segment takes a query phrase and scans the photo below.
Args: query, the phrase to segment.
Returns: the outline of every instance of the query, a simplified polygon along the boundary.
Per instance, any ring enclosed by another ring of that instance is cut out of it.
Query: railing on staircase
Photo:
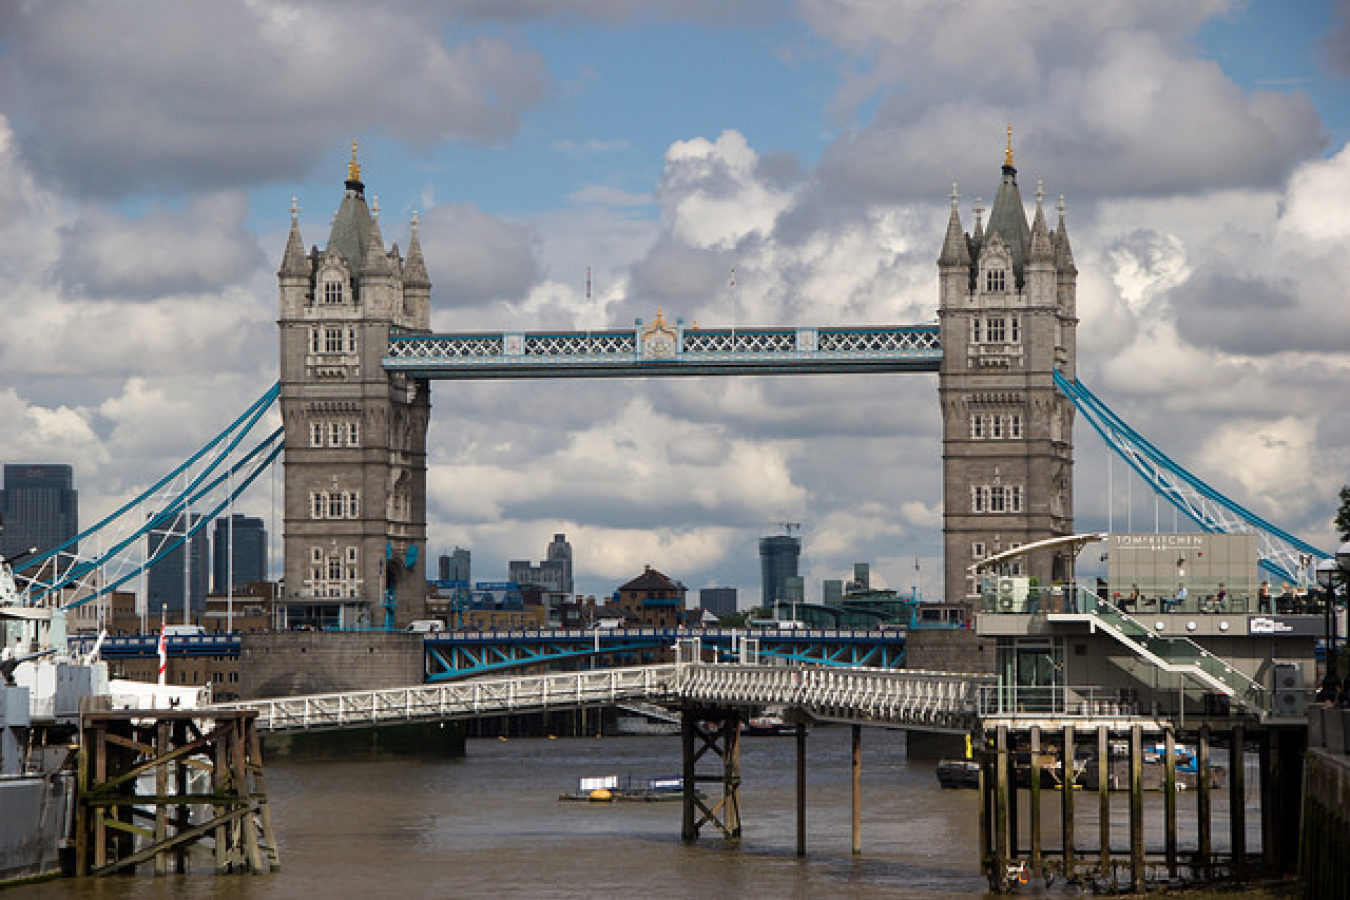
[[[1075,585],[1066,599],[1065,613],[1091,614],[1097,626],[1121,643],[1163,670],[1186,675],[1257,713],[1270,711],[1270,695],[1264,686],[1187,637],[1161,634],[1092,592]]]

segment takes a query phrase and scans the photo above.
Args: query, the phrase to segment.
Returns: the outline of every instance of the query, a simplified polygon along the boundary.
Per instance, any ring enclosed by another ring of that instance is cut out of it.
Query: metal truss
[[[538,665],[549,665],[605,657],[627,665],[654,662],[657,655],[682,640],[697,638],[727,660],[742,657],[742,643],[748,639],[757,642],[756,656],[800,663],[838,667],[861,666],[894,669],[904,666],[905,633],[892,630],[859,630],[837,629],[784,630],[759,628],[751,629],[611,629],[599,630],[567,629],[497,632],[458,632],[434,634],[426,637],[426,682],[433,683]]]
[[[421,721],[436,721],[621,704],[636,701],[680,705],[686,708],[786,706],[814,720],[915,727],[938,731],[967,732],[976,725],[977,696],[982,686],[994,683],[996,676],[918,671],[712,664],[682,661],[670,664],[468,681],[443,684],[244,701],[208,706],[207,710],[236,709],[257,711],[257,729],[268,732],[365,727]]]
[[[1274,578],[1291,583],[1307,584],[1315,561],[1329,558],[1329,554],[1281,530],[1220,493],[1181,467],[1131,428],[1076,379],[1071,381],[1055,370],[1055,384],[1093,426],[1109,448],[1130,465],[1149,487],[1208,533],[1253,534],[1257,536],[1259,565]]]
[[[178,548],[225,510],[279,456],[284,443],[280,426],[259,439],[254,433],[280,393],[276,384],[234,422],[173,471],[103,520],[52,550],[21,562],[14,570],[27,604],[74,608],[111,593]],[[156,546],[149,548],[151,532],[155,532]]]
[[[626,377],[661,375],[808,374],[828,372],[938,371],[943,356],[938,325],[828,328],[806,327],[731,329],[687,329],[673,322],[661,332],[668,341],[652,341],[651,330],[587,332],[426,334],[397,333],[391,336],[383,368],[428,379],[483,379],[513,377]]]

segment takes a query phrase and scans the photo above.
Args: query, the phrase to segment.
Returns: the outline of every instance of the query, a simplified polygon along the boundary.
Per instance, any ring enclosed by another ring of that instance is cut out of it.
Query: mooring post
[[[852,728],[852,852],[855,857],[861,854],[861,726],[853,723]]]
[[[1142,727],[1136,724],[1132,726],[1130,734],[1130,840],[1132,889],[1136,891],[1143,889],[1145,853],[1143,811],[1142,744]]]
[[[796,726],[796,767],[797,807],[796,812],[797,844],[796,851],[798,857],[805,857],[806,850],[806,725],[800,721]]]
[[[1164,766],[1164,824],[1165,858],[1169,878],[1174,879],[1178,876],[1177,863],[1177,812],[1176,797],[1177,787],[1175,751],[1176,745],[1176,738],[1174,730],[1170,726],[1165,729],[1164,746],[1165,757]]]
[[[1019,858],[1020,852],[1019,821],[1019,803],[1020,797],[1016,750],[1018,743],[1017,736],[1010,731],[1009,736],[1007,759],[1008,778],[1007,827],[1008,859],[1011,864]]]
[[[159,760],[154,766],[155,791],[158,797],[162,798],[168,796],[169,763],[163,760],[167,748],[171,747],[170,732],[171,722],[161,718],[154,727],[155,743],[153,750],[154,757]],[[164,846],[167,840],[169,808],[167,804],[156,803],[154,815],[154,840],[157,846]],[[154,854],[153,867],[156,877],[168,873],[168,857],[166,851],[162,850]]]
[[[1237,723],[1231,733],[1229,760],[1230,772],[1230,795],[1229,799],[1232,857],[1235,878],[1241,883],[1247,879],[1245,803],[1245,727]]]
[[[696,783],[695,728],[692,710],[687,709],[682,712],[681,719],[682,758],[683,766],[683,814],[681,836],[684,841],[693,841],[697,838],[696,817],[696,800],[697,796]]]
[[[1211,831],[1211,779],[1210,754],[1210,727],[1202,724],[1197,733],[1197,848],[1198,860],[1206,881],[1213,881],[1214,877]]]
[[[994,853],[995,876],[1001,884],[1010,856],[1008,825],[1008,780],[1009,768],[1007,764],[1009,735],[1007,725],[998,725],[995,734],[994,785],[994,826],[995,830]]]
[[[1097,730],[1099,815],[1099,865],[1101,877],[1107,878],[1111,870],[1110,848],[1110,813],[1109,790],[1110,779],[1109,750],[1109,735],[1107,726],[1099,725]]]
[[[993,872],[993,854],[991,846],[991,836],[993,832],[990,821],[992,806],[990,802],[990,792],[992,788],[992,781],[989,770],[990,764],[986,735],[982,729],[977,734],[978,742],[975,753],[978,766],[978,783],[977,788],[979,812],[978,832],[979,850],[979,858],[982,871],[989,875]]]
[[[1076,753],[1076,738],[1073,724],[1064,725],[1061,755],[1062,765],[1061,803],[1062,809],[1062,842],[1065,879],[1072,879],[1075,865],[1074,789],[1076,782],[1076,772],[1074,766],[1074,760]]]
[[[1042,870],[1041,801],[1041,775],[1042,771],[1041,748],[1041,731],[1039,726],[1031,726],[1029,738],[1029,753],[1030,847],[1032,871],[1039,875]]]

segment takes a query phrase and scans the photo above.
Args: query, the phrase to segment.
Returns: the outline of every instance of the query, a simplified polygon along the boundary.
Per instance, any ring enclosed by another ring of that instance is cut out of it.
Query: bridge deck
[[[979,686],[992,681],[992,676],[936,672],[692,663],[671,664],[411,686],[402,688],[256,700],[219,705],[213,708],[256,710],[259,730],[269,732],[353,728],[615,705],[635,701],[676,705],[687,701],[744,707],[785,706],[819,720],[913,727],[939,731],[963,732],[975,726]]]

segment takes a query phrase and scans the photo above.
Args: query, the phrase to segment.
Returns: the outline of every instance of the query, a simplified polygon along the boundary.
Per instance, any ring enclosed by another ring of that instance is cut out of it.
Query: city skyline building
[[[438,561],[438,570],[439,580],[443,582],[456,581],[462,582],[467,585],[471,583],[471,551],[457,546],[451,554],[442,554]]]
[[[573,594],[572,546],[567,542],[565,534],[556,533],[546,550],[546,559],[535,565],[526,560],[513,560],[508,563],[508,580],[522,587],[535,587],[547,593],[558,594]]]
[[[148,559],[172,547],[165,556],[146,570],[146,613],[151,618],[165,617],[168,621],[191,619],[198,616],[204,611],[210,576],[207,532],[204,528],[176,547],[175,543],[182,539],[184,532],[200,520],[200,514],[179,513],[168,528],[153,529],[146,535]]]
[[[797,577],[801,546],[801,538],[785,534],[760,538],[759,548],[762,584],[761,605],[772,608],[777,601],[788,600],[788,580]]]
[[[266,580],[268,566],[267,533],[263,519],[239,514],[215,519],[212,540],[212,587],[215,594],[228,594],[231,581],[235,592],[251,583]]]
[[[700,589],[699,596],[699,604],[701,608],[721,618],[733,615],[738,612],[738,590],[734,587],[710,587]]]
[[[78,493],[73,486],[73,466],[66,464],[6,464],[3,471],[4,485],[0,492],[0,554],[8,560],[35,547],[39,553],[45,553],[78,535]]]

